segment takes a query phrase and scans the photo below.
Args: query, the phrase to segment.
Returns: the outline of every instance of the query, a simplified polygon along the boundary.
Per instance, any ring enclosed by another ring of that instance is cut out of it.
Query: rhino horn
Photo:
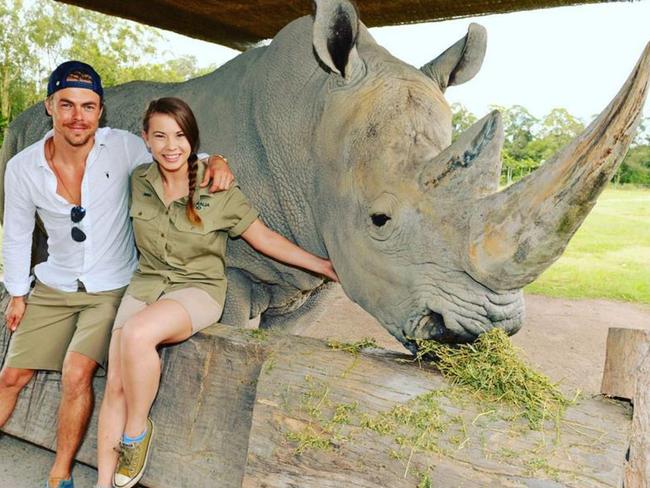
[[[420,70],[437,83],[443,92],[450,86],[465,83],[474,77],[480,69],[486,52],[487,32],[484,27],[475,23],[469,25],[467,34],[432,61],[421,67]]]
[[[420,185],[424,191],[436,189],[432,195],[441,196],[441,190],[445,193],[444,198],[459,196],[458,188],[463,188],[463,198],[472,197],[472,200],[497,192],[501,167],[500,153],[503,142],[503,125],[499,112],[494,111],[474,124],[467,130],[451,145],[435,157],[433,161],[427,165],[420,175]]]
[[[505,190],[478,200],[470,218],[466,270],[474,279],[495,290],[504,290],[520,288],[533,281],[562,254],[569,241],[594,205],[598,196],[615,172],[635,134],[647,93],[650,68],[650,42],[632,73],[617,95],[596,119],[582,133],[536,171]]]
[[[359,33],[359,15],[354,4],[346,0],[315,0],[316,9],[313,28],[313,47],[320,61],[332,71],[347,79],[362,65],[356,47],[357,38]]]

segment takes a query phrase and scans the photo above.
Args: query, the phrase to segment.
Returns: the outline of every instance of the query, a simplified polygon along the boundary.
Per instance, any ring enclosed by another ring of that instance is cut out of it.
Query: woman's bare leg
[[[147,417],[158,390],[160,377],[160,361],[156,347],[162,344],[180,342],[191,336],[191,319],[184,307],[174,300],[162,299],[150,305],[145,309],[132,317],[126,322],[122,330],[121,341],[121,373],[128,415],[126,421],[124,432],[128,437],[136,437],[145,430]]]
[[[98,486],[112,486],[112,478],[117,464],[119,443],[123,433],[126,420],[126,404],[121,375],[121,328],[113,332],[109,350],[109,366],[105,391],[99,415],[97,440],[98,482]]]

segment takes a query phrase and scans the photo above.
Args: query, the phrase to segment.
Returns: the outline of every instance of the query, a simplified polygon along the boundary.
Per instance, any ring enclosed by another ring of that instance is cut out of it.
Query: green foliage
[[[106,87],[134,80],[147,80],[173,82],[183,81],[207,72],[196,68],[196,59],[192,56],[170,59],[170,52],[157,52],[157,46],[162,37],[158,30],[136,23],[48,0],[26,3],[21,0],[0,0],[0,71],[0,145],[6,127],[17,115],[28,107],[44,98],[47,77],[55,66],[68,59],[77,59],[91,64],[100,74]]]
[[[257,328],[258,329],[249,329],[248,332],[249,333],[251,337],[260,341],[264,341],[268,339],[269,331],[265,329],[261,329]]]
[[[584,130],[585,126],[581,120],[573,116],[565,108],[555,108],[541,119],[535,117],[525,108],[518,105],[507,107],[492,105],[491,109],[500,111],[504,127],[504,143],[502,151],[502,184],[509,184],[532,172],[549,159]],[[641,121],[635,140],[613,179],[617,183],[629,183],[650,187],[650,117]],[[452,104],[453,141],[476,121],[477,117],[460,104]]]
[[[460,134],[466,130],[477,121],[477,117],[461,104],[455,103],[451,105],[452,113],[452,141],[456,140]]]
[[[343,434],[343,428],[351,422],[351,417],[358,408],[358,402],[334,404],[329,398],[330,386],[308,375],[305,377],[306,387],[301,399],[300,409],[307,414],[308,420],[299,430],[287,432],[286,436],[289,441],[296,443],[295,454],[302,454],[305,450],[312,449],[329,450],[350,439]]]
[[[630,183],[638,185],[650,187],[650,144],[645,145],[638,145],[631,148],[619,168],[614,178],[615,183]]]
[[[433,357],[442,374],[454,384],[470,389],[486,401],[501,402],[513,406],[517,416],[521,415],[528,420],[531,428],[540,429],[545,421],[552,420],[559,421],[565,408],[571,403],[548,377],[533,370],[521,357],[521,351],[516,348],[502,329],[494,328],[480,336],[475,343],[454,347],[429,340],[417,340],[418,348],[417,359]]]
[[[378,346],[375,340],[371,338],[363,338],[362,340],[352,343],[341,342],[334,340],[330,340],[327,342],[327,346],[332,349],[337,350],[341,350],[353,354],[358,354],[362,350],[368,348],[377,348]]]
[[[296,432],[289,432],[285,435],[289,441],[296,443],[295,454],[301,454],[307,450],[311,449],[324,450],[328,450],[332,448],[333,444],[328,434],[317,430],[314,426],[308,425],[303,430]]]
[[[419,481],[417,487],[418,488],[433,488],[434,486],[428,472],[421,472],[423,473],[419,473]]]
[[[0,30],[0,143],[5,129],[15,115],[19,113],[31,102],[31,98],[36,90],[33,75],[37,70],[38,62],[32,52],[30,38],[31,31],[28,20],[22,17],[23,5],[22,0],[0,0],[0,22],[2,26]],[[21,76],[25,72],[25,77]]]
[[[529,113],[527,109],[518,105],[507,107],[492,105],[490,109],[499,111],[502,117],[504,128],[504,144],[502,152],[502,178],[507,185],[536,169],[542,162],[539,157],[533,157],[529,149],[531,143],[535,141],[535,128],[539,124],[539,120]]]
[[[361,427],[374,431],[380,434],[393,436],[398,445],[409,449],[433,452],[440,452],[439,442],[441,435],[446,431],[450,421],[439,403],[440,391],[432,391],[416,397],[404,404],[398,404],[388,411],[379,413],[373,416],[363,415],[360,420]]]

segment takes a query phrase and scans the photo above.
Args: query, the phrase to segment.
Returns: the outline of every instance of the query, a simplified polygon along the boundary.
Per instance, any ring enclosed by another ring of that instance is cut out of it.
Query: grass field
[[[535,282],[526,288],[527,292],[558,297],[579,298],[602,298],[650,304],[650,189],[609,188],[604,191],[596,206],[573,238],[562,257]]]
[[[578,298],[601,298],[650,304],[650,189],[618,188],[610,187],[605,190],[594,209],[573,238],[562,257],[535,282],[526,288],[526,292],[557,297]],[[0,228],[0,250],[2,231]],[[3,266],[0,257],[0,271]]]

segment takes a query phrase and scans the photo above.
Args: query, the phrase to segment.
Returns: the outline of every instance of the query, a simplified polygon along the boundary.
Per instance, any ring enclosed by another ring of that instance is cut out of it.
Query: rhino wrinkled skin
[[[467,342],[495,326],[514,334],[523,324],[524,304],[521,290],[559,257],[623,157],[638,122],[648,83],[648,48],[620,93],[585,132],[532,175],[503,191],[498,191],[503,128],[498,112],[489,113],[451,145],[451,111],[442,93],[450,86],[468,81],[478,72],[485,52],[486,36],[484,28],[472,23],[466,36],[421,69],[407,65],[376,44],[348,1],[317,1],[315,16],[297,19],[280,31],[270,45],[249,50],[209,75],[178,84],[134,82],[106,90],[106,125],[139,133],[142,113],[150,99],[166,96],[180,96],[193,107],[201,127],[202,151],[226,154],[241,186],[270,226],[309,251],[332,259],[346,294],[376,318],[390,333],[413,352],[415,337],[447,342]],[[298,333],[321,313],[333,286],[314,275],[279,264],[256,253],[240,239],[229,243],[228,270],[229,287],[222,322],[242,327],[249,319],[261,315],[260,327],[280,327]],[[27,110],[12,124],[2,151],[2,168],[12,155],[41,137],[50,126],[40,105]]]

